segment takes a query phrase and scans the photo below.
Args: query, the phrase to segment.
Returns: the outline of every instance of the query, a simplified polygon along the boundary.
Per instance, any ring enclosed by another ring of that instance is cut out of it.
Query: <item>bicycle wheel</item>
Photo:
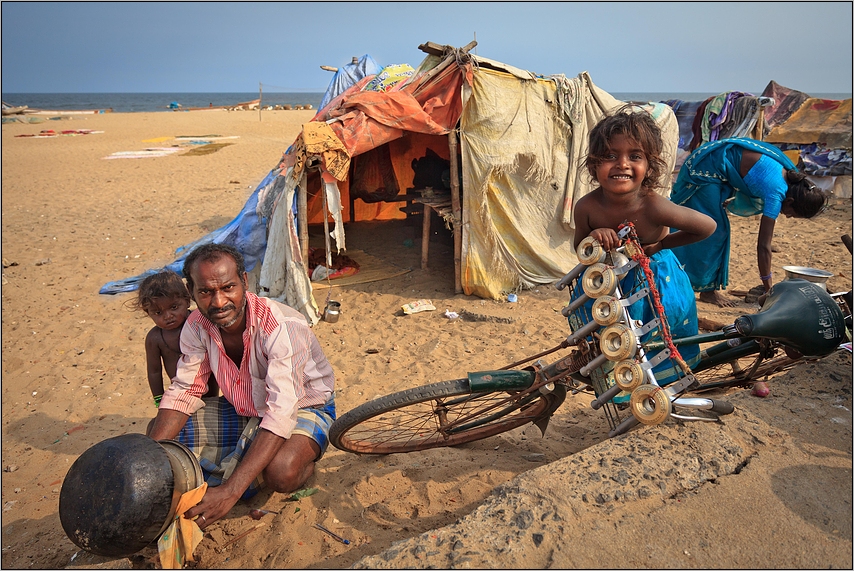
[[[733,359],[694,373],[699,385],[688,392],[694,393],[723,388],[736,387],[749,387],[755,382],[775,373],[786,370],[798,363],[801,359],[793,359],[783,354],[765,360],[761,354],[757,353]]]
[[[457,445],[489,437],[538,420],[549,413],[554,403],[560,404],[566,388],[558,384],[553,392],[546,394],[537,391],[527,394],[499,391],[493,392],[471,393],[468,379],[456,379],[410,389],[380,398],[361,405],[338,418],[330,429],[330,442],[339,449],[351,452],[380,454],[409,452]]]

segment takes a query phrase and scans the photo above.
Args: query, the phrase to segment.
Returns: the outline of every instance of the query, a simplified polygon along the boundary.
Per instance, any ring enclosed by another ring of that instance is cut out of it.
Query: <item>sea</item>
[[[191,107],[228,106],[260,98],[258,92],[232,92],[230,93],[2,93],[2,101],[12,106],[20,106],[25,105],[33,109],[60,110],[109,109],[115,112],[148,112],[171,111],[170,105],[176,103],[185,108]],[[659,92],[614,92],[610,94],[622,101],[664,102],[669,100],[702,101],[719,93],[689,92],[675,93]],[[291,105],[312,105],[312,109],[318,109],[325,93],[321,92],[261,92],[262,106]],[[812,97],[828,99],[844,99],[851,98],[851,93],[810,93]],[[761,89],[752,93],[757,95],[762,93]]]

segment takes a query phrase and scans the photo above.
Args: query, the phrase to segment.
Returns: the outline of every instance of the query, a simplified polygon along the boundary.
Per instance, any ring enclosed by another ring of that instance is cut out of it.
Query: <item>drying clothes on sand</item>
[[[38,133],[40,134],[26,134],[16,135],[16,137],[31,138],[49,138],[61,136],[74,136],[103,133],[105,131],[100,131],[85,129],[80,129],[78,130],[63,130],[58,132],[54,130],[43,130]]]
[[[134,159],[167,156],[186,149],[179,147],[155,147],[136,151],[124,151],[112,153],[112,154],[102,158],[107,160],[118,159]]]
[[[761,213],[774,219],[779,215],[781,202],[785,197],[787,187],[782,174],[783,169],[792,170],[796,167],[786,155],[775,146],[746,138],[733,138],[704,144],[690,155],[681,168],[671,195],[672,202],[711,216],[718,223],[715,232],[705,240],[676,248],[672,250],[683,264],[695,291],[700,292],[724,289],[728,283],[728,270],[731,234],[727,212],[741,216],[752,216]],[[744,149],[761,153],[765,158],[759,161],[743,179],[739,172]]]

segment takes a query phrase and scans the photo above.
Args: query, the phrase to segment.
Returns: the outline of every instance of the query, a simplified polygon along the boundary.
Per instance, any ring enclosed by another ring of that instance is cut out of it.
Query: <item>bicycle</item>
[[[330,442],[341,450],[363,454],[384,454],[416,451],[477,441],[533,422],[544,435],[550,418],[570,393],[593,392],[592,408],[603,410],[610,427],[609,438],[622,434],[639,424],[657,425],[672,417],[688,421],[716,421],[735,410],[729,402],[697,395],[716,389],[745,386],[807,360],[819,359],[833,353],[845,339],[851,340],[851,293],[829,295],[820,285],[804,280],[787,280],[774,285],[759,313],[740,316],[721,330],[679,338],[670,336],[652,276],[642,270],[647,260],[630,224],[619,232],[626,245],[607,253],[593,239],[582,240],[577,252],[580,263],[555,284],[558,290],[569,289],[570,300],[562,312],[569,322],[571,334],[557,346],[495,370],[468,373],[466,378],[450,380],[405,390],[364,403],[339,417],[330,428]],[[651,304],[656,317],[644,323],[632,318],[630,307],[640,303]],[[690,364],[680,359],[678,347],[700,346],[700,353]],[[568,353],[552,363],[544,363],[542,357],[565,349]],[[630,393],[628,406],[614,398]],[[637,267],[634,281],[626,278]]]

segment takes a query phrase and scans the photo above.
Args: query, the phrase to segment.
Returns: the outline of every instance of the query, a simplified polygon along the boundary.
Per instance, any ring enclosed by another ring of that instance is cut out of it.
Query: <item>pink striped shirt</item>
[[[227,355],[218,327],[196,310],[191,313],[183,327],[181,335],[181,348],[183,355],[179,361],[176,375],[162,397],[160,408],[177,410],[189,415],[204,406],[201,396],[208,392],[207,380],[212,370],[224,396],[235,408],[239,416],[262,417],[260,426],[284,438],[289,438],[296,424],[298,409],[325,403],[334,392],[334,373],[306,319],[297,311],[281,303],[246,292],[246,328],[243,334],[243,357],[239,369]]]

